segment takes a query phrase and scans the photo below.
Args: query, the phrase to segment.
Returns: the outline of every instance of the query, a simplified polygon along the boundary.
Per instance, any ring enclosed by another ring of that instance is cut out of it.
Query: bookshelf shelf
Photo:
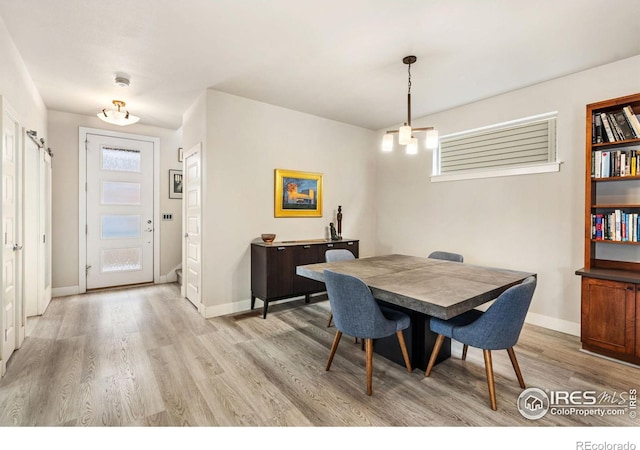
[[[614,244],[623,245],[640,245],[640,242],[626,241],[607,240],[601,239],[591,239],[591,242],[594,243]],[[640,273],[638,275],[640,278]]]
[[[581,310],[581,342],[584,349],[640,365],[640,241],[640,176],[640,93],[586,105],[586,115],[584,267],[575,273],[582,277]]]

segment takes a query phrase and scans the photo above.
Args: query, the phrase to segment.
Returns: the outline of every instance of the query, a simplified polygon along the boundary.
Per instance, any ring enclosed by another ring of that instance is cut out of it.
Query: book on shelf
[[[623,112],[627,120],[628,121],[635,136],[635,138],[640,138],[640,122],[637,117],[634,113],[630,106],[626,105],[628,106],[623,107]]]
[[[592,125],[593,129],[592,134],[592,143],[604,143],[603,136],[603,131],[602,120],[600,114],[592,114],[592,120],[593,124]]]
[[[635,132],[632,130],[631,125],[628,121],[623,109],[621,109],[612,113],[616,123],[618,131],[621,135],[623,140],[630,140],[636,138]]]
[[[611,153],[608,151],[603,151],[601,157],[602,164],[601,171],[601,177],[605,178],[610,177],[610,165],[611,161],[610,157]]]
[[[615,142],[616,140],[610,123],[608,117],[606,113],[602,112],[600,115],[607,140],[605,141],[610,142]]]

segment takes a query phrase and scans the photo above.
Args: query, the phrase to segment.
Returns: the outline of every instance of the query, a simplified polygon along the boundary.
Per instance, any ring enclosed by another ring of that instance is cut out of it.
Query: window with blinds
[[[434,161],[434,175],[465,174],[479,172],[498,172],[510,169],[542,165],[556,162],[556,113],[534,117],[455,134],[443,136],[440,141],[440,147],[437,157]],[[532,173],[526,171],[520,173]]]

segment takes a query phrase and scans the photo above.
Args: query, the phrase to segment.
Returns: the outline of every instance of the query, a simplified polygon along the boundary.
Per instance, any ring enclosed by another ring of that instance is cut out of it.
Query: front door
[[[154,252],[154,195],[153,190],[154,142],[131,138],[117,137],[87,133],[87,178],[86,263],[86,287],[90,289],[153,282]]]
[[[185,154],[184,165],[184,179],[183,210],[185,235],[183,261],[183,267],[187,268],[183,272],[184,296],[192,302],[196,307],[200,309],[201,297],[201,267],[202,261],[201,254],[201,203],[202,199],[201,178],[201,161],[200,146],[199,144]]]

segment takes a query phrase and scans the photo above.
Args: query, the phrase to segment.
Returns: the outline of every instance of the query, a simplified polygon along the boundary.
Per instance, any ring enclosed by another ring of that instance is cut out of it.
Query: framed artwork
[[[179,148],[178,149],[178,160],[179,162],[183,162],[183,148],[181,147]]]
[[[318,173],[303,172],[280,169],[275,169],[275,187],[274,202],[275,206],[274,213],[274,217],[322,217],[322,201],[323,197],[322,184],[322,174]]]
[[[169,198],[175,199],[179,199],[183,198],[183,177],[182,170],[169,170]]]

